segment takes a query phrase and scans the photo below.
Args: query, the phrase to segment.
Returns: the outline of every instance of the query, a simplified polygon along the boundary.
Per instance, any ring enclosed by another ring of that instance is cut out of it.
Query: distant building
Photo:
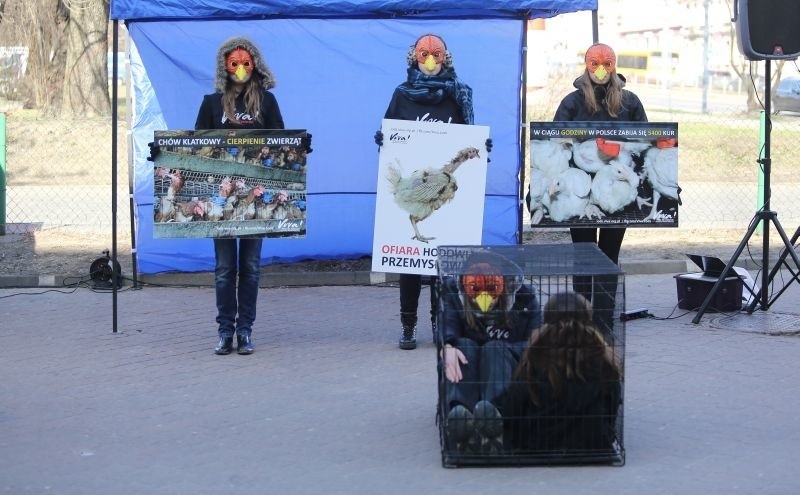
[[[617,51],[619,72],[634,82],[647,82],[665,85],[681,85],[698,86],[702,84],[704,70],[708,71],[710,86],[719,89],[735,89],[738,79],[730,61],[742,62],[743,58],[736,47],[735,26],[732,21],[731,0],[603,0],[599,3],[598,14],[599,40],[612,46]],[[583,51],[592,41],[591,11],[562,15],[542,21],[543,28],[529,22],[528,35],[528,89],[544,86],[538,67],[547,66],[550,75],[568,73],[577,76],[581,69]]]

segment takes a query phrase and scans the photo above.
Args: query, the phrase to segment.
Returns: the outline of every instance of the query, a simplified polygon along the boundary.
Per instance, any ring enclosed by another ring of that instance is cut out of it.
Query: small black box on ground
[[[686,310],[696,310],[700,308],[719,277],[708,276],[701,273],[675,274],[678,302],[678,308]],[[728,276],[723,282],[708,305],[706,312],[716,312],[739,311],[742,306],[743,282],[739,276]]]

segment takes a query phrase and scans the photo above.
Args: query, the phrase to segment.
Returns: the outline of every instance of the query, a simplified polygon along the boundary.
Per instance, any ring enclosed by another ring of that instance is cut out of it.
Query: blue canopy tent
[[[309,213],[306,238],[265,239],[261,263],[290,262],[306,259],[345,259],[371,254],[379,151],[372,140],[394,89],[405,77],[405,54],[413,40],[428,31],[442,35],[449,45],[458,75],[474,89],[475,124],[490,126],[494,145],[488,171],[483,224],[483,244],[517,244],[521,228],[520,177],[526,142],[519,123],[524,122],[524,49],[527,19],[597,8],[597,0],[535,0],[491,2],[475,0],[333,1],[312,0],[154,1],[117,0],[111,2],[111,19],[125,21],[129,32],[128,55],[132,85],[132,107],[128,109],[129,128],[132,134],[131,167],[137,261],[142,274],[170,271],[209,271],[215,266],[211,241],[152,238],[153,204],[152,163],[146,160],[154,130],[193,128],[202,95],[213,91],[214,58],[220,42],[233,35],[247,35],[259,45],[279,84],[274,88],[287,128],[307,128],[313,135],[313,152],[309,157],[307,206]]]

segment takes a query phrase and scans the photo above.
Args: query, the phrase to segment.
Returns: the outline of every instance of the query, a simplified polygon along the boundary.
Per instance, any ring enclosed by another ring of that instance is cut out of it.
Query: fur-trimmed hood
[[[227,77],[225,58],[230,52],[239,47],[244,49],[250,53],[253,59],[255,69],[261,78],[261,85],[267,90],[275,87],[276,83],[275,77],[267,65],[259,49],[249,38],[242,36],[235,36],[223,42],[218,49],[216,60],[216,67],[215,90],[220,93],[225,93]]]

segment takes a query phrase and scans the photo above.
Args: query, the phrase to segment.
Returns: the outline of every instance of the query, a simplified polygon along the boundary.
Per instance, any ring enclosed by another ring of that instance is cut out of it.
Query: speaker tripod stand
[[[796,271],[800,265],[798,265],[797,252],[792,248],[800,236],[800,227],[798,227],[790,240],[791,248],[784,248],[781,252],[777,262],[770,272],[767,280],[770,284],[776,275],[784,265],[792,275],[791,280],[787,283],[776,293],[775,293],[762,304],[762,309],[766,309],[777,300],[777,298],[787,290],[791,281],[796,281],[800,282],[800,271]],[[761,289],[750,304],[748,304],[747,310],[748,314],[753,312],[761,296],[765,292]],[[787,256],[792,256],[795,263],[795,269],[786,261]]]
[[[692,320],[695,324],[699,323],[706,310],[733,267],[759,225],[763,224],[762,265],[763,271],[769,267],[769,227],[771,222],[779,234],[784,244],[784,249],[781,253],[778,263],[770,271],[769,276],[763,276],[761,287],[747,307],[748,313],[753,313],[760,300],[761,309],[766,310],[786,290],[786,286],[770,300],[769,295],[769,287],[781,267],[786,261],[786,255],[791,256],[796,266],[800,269],[800,258],[792,245],[800,235],[800,227],[795,233],[792,239],[789,239],[777,218],[777,212],[770,210],[770,198],[771,194],[770,185],[771,161],[770,155],[771,115],[771,59],[765,59],[765,133],[763,158],[757,161],[763,166],[764,202],[762,209],[757,211],[751,222],[747,232],[739,244],[732,257],[725,267]],[[798,276],[793,273],[792,281],[798,281]]]

